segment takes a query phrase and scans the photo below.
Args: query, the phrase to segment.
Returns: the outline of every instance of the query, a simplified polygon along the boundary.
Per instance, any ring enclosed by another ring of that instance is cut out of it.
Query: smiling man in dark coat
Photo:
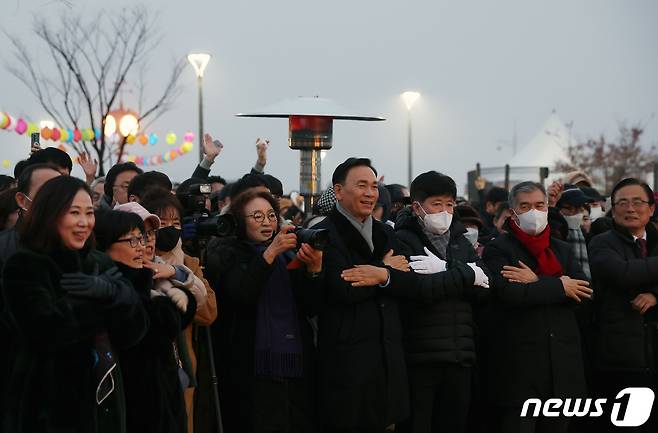
[[[325,432],[383,432],[387,426],[406,419],[409,412],[408,387],[402,340],[400,318],[397,303],[391,292],[414,284],[415,276],[410,272],[405,258],[400,256],[393,231],[388,225],[374,220],[372,215],[378,196],[376,172],[368,159],[350,158],[335,169],[332,181],[338,203],[324,221],[314,227],[330,229],[330,242],[324,254],[326,304],[319,317],[320,399],[321,423]]]
[[[591,267],[597,290],[595,301],[597,332],[595,385],[599,396],[614,398],[618,392],[627,387],[648,387],[658,392],[658,377],[656,359],[656,348],[658,314],[656,303],[658,295],[658,231],[650,221],[651,216],[655,209],[655,197],[648,185],[636,179],[628,178],[619,182],[612,190],[612,216],[614,221],[612,230],[594,237],[590,244]],[[642,431],[656,431],[656,403],[654,403],[654,414]]]
[[[525,400],[532,398],[546,399],[551,398],[584,397],[586,390],[580,335],[574,309],[582,300],[591,298],[592,291],[570,245],[550,236],[546,191],[540,183],[524,182],[515,186],[510,193],[510,205],[514,213],[508,222],[508,231],[486,246],[483,258],[493,277],[492,284],[494,296],[493,310],[495,329],[491,330],[489,389],[492,403],[502,406],[502,432],[567,432],[569,420],[562,417],[550,418],[520,418],[521,408]]]

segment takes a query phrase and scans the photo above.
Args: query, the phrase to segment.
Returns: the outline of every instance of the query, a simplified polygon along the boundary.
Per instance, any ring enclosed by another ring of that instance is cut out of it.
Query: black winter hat
[[[427,198],[433,196],[440,196],[447,195],[455,199],[457,194],[456,184],[452,178],[446,175],[433,171],[429,171],[419,175],[412,181],[410,190],[411,200],[422,202]]]
[[[471,206],[467,204],[462,204],[455,207],[455,211],[458,217],[459,221],[464,224],[468,223],[477,225],[479,230],[482,230],[484,224],[479,214],[476,209]]]

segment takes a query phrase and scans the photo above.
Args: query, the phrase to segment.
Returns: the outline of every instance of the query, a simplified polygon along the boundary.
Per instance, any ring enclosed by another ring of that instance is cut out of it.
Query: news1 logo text
[[[525,417],[557,417],[561,416],[570,417],[600,417],[605,414],[607,406],[611,403],[610,420],[613,425],[621,427],[637,427],[643,425],[650,417],[655,396],[653,390],[646,388],[625,388],[617,394],[614,401],[608,403],[607,398],[589,398],[583,399],[579,398],[571,399],[551,398],[544,401],[534,398],[526,400],[523,405],[520,416]]]

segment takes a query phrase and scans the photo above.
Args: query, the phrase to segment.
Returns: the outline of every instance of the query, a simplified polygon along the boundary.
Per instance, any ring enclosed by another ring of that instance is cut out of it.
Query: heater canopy
[[[328,99],[315,96],[317,97],[300,97],[287,99],[275,104],[250,113],[239,113],[235,116],[243,117],[287,118],[291,116],[298,116],[329,117],[336,120],[378,121],[382,121],[386,118],[376,116],[360,115],[353,113]]]
[[[238,117],[289,118],[289,145],[291,149],[302,150],[326,150],[332,147],[333,120],[380,121],[386,120],[384,118],[375,116],[357,115],[338,105],[329,99],[317,97],[300,97],[285,100],[252,113],[238,113]]]

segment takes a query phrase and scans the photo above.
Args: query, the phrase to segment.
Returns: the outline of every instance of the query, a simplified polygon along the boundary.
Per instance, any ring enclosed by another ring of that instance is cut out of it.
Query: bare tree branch
[[[49,50],[49,67],[41,71],[21,40],[4,32],[13,47],[13,61],[5,64],[6,69],[28,88],[44,109],[60,127],[82,130],[90,127],[104,131],[104,120],[109,112],[113,110],[122,94],[122,89],[134,74],[140,74],[138,85],[139,94],[140,120],[157,118],[170,107],[180,92],[178,82],[184,65],[182,61],[175,64],[162,92],[149,107],[142,111],[147,95],[144,76],[149,55],[161,41],[155,20],[144,7],[136,6],[109,14],[102,11],[86,22],[82,15],[64,14],[55,26],[43,16],[34,19],[34,34]],[[105,164],[122,157],[124,140],[110,144],[102,132],[99,138],[68,143],[79,153],[93,149],[99,162],[99,174],[105,174]]]

